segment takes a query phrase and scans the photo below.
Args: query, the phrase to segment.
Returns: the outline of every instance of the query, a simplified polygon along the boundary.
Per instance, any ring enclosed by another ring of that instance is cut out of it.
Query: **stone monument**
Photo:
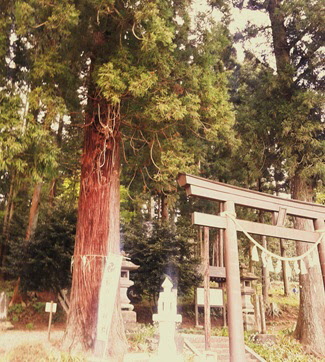
[[[130,279],[130,271],[140,268],[129,260],[125,259],[122,262],[120,281],[120,297],[121,305],[123,320],[126,325],[131,326],[136,323],[136,313],[137,312],[133,311],[134,307],[131,303],[127,295],[128,288],[135,283]]]
[[[254,307],[250,298],[255,294],[255,290],[252,286],[252,281],[259,279],[254,273],[247,271],[247,267],[243,264],[241,264],[240,269],[241,290],[242,302],[242,306],[244,326],[244,331],[249,331],[254,330],[255,326],[255,318]]]
[[[158,322],[159,324],[159,340],[157,360],[160,361],[177,361],[181,360],[181,356],[177,356],[177,348],[175,339],[176,333],[176,323],[180,323],[182,320],[182,316],[177,313],[177,290],[173,289],[173,285],[170,279],[167,276],[162,285],[163,291],[159,293],[158,306],[158,313],[153,315],[153,321]]]
[[[0,297],[0,321],[6,320],[7,319],[8,307],[9,301],[7,296],[5,292],[1,292]]]

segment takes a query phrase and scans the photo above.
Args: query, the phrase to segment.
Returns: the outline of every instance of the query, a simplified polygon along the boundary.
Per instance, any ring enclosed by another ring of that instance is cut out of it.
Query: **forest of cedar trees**
[[[194,205],[213,212],[213,204],[188,199],[176,182],[177,173],[183,172],[254,190],[311,202],[325,203],[324,51],[324,15],[321,0],[209,0],[201,12],[195,11],[196,2],[191,0],[63,0],[59,1],[17,0],[0,0],[0,276],[2,281],[12,282],[16,289],[10,304],[21,303],[30,291],[50,291],[57,293],[68,288],[70,300],[64,343],[72,349],[77,345],[86,350],[94,349],[98,299],[104,258],[109,252],[118,253],[122,250],[141,266],[135,277],[135,284],[141,296],[155,302],[167,268],[177,278],[179,296],[187,296],[200,281],[195,268],[199,262],[196,247],[198,229],[190,224]],[[298,280],[301,286],[299,315],[294,336],[318,355],[325,356],[325,293],[319,265]],[[115,304],[112,323],[116,325],[108,342],[108,351],[113,356],[122,355],[127,345],[118,299]],[[286,244],[277,240],[269,240],[268,248],[284,255],[300,255],[309,249],[306,243]],[[239,251],[241,263],[251,264],[248,241],[240,235]],[[261,263],[257,262],[254,267],[267,294],[268,281]],[[239,14],[250,14],[252,20],[240,29],[233,31]],[[286,293],[290,293],[287,277],[284,273],[273,278],[284,283]],[[256,222],[261,216],[252,210],[244,216]],[[309,228],[300,220],[288,220],[299,228]],[[82,256],[97,255],[88,264]]]

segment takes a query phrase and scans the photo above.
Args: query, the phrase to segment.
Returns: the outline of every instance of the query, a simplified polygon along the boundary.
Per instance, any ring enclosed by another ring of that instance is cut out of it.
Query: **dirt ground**
[[[47,356],[51,356],[55,359],[60,359],[61,353],[58,348],[60,339],[62,338],[64,331],[63,329],[56,329],[51,331],[50,340],[48,342],[48,333],[46,329],[41,330],[30,331],[26,330],[16,330],[0,331],[0,361],[3,362],[30,362],[45,361],[49,360]]]
[[[14,324],[14,330],[0,331],[0,362],[21,362],[55,361],[69,361],[68,354],[59,350],[61,339],[64,333],[65,323],[61,320],[53,325],[51,331],[50,341],[48,341],[47,323],[48,319],[44,316],[41,318],[34,315],[28,319],[26,318],[19,322]],[[275,333],[280,330],[284,330],[293,327],[297,317],[297,308],[288,308],[283,315],[272,318],[268,318],[267,325],[269,333]],[[195,328],[195,319],[194,306],[181,306],[179,313],[183,315],[182,329]],[[152,322],[152,314],[156,311],[148,306],[139,304],[134,307],[137,314],[137,322],[143,324],[147,324]],[[215,311],[211,319],[212,327],[222,327],[223,323],[223,319],[220,311]],[[27,322],[32,322],[33,326],[33,330],[29,330],[26,326]],[[201,312],[199,321],[203,326],[203,314]],[[80,357],[79,361],[85,360]]]

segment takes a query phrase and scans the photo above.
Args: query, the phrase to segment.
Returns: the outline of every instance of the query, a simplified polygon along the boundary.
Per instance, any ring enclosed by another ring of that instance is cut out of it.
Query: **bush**
[[[24,307],[20,304],[14,304],[13,306],[9,307],[8,311],[8,315],[9,319],[13,322],[17,322],[19,321],[21,316],[24,311]]]
[[[25,327],[27,328],[25,329],[32,330],[35,328],[35,327],[33,323],[31,322],[29,323],[27,323]]]
[[[69,287],[71,282],[71,273],[70,269],[74,243],[76,220],[75,211],[68,211],[62,208],[58,207],[50,211],[45,218],[40,221],[34,237],[27,243],[21,238],[19,238],[9,241],[10,252],[7,258],[7,262],[5,271],[7,275],[12,278],[21,277],[21,282],[20,286],[23,291],[47,291],[52,290],[56,292],[61,289]]]
[[[34,302],[36,303],[32,303],[34,304],[32,305],[36,312],[39,313],[43,313],[45,310],[45,304],[47,303],[43,302]]]
[[[132,279],[135,283],[135,287],[140,294],[145,294],[149,295],[151,299],[156,300],[162,283],[167,274],[172,280],[174,285],[178,290],[178,295],[184,295],[190,292],[193,287],[198,285],[201,279],[197,272],[198,261],[194,255],[193,245],[189,240],[189,228],[185,228],[179,224],[175,232],[169,225],[156,222],[147,222],[139,225],[139,223],[134,223],[125,228],[124,237],[124,249],[129,255],[134,263],[141,267],[133,273]]]

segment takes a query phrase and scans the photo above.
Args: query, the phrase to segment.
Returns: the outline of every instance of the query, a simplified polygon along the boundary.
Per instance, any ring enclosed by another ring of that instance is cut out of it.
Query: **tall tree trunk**
[[[285,20],[280,8],[281,0],[269,0],[267,9],[271,23],[273,43],[275,57],[276,63],[277,71],[283,81],[283,86],[291,90],[292,74],[290,56],[290,49],[288,44],[286,31],[285,26]],[[288,93],[289,98],[292,96]]]
[[[324,342],[325,338],[325,296],[320,265],[319,263],[313,268],[308,267],[308,273],[305,275],[300,275],[299,278],[301,288],[300,293],[300,301],[299,314],[295,334],[300,341],[305,344],[315,353],[325,356],[325,346]],[[281,88],[281,93],[289,103],[293,95],[293,86],[292,65],[290,59],[290,51],[288,44],[284,18],[280,6],[282,0],[269,0],[267,10],[270,16],[276,62]],[[307,185],[307,182],[300,176],[298,167],[292,181],[292,197],[300,200],[311,201],[311,191]],[[311,222],[297,218],[295,222],[295,226],[302,229],[311,228]],[[296,248],[299,255],[307,251],[309,247],[307,243],[298,242]]]
[[[51,183],[49,194],[49,202],[52,207],[54,206],[54,201],[56,196],[57,190],[57,184],[58,178],[53,178],[52,182]],[[61,150],[62,144],[63,134],[63,130],[64,124],[63,117],[60,117],[59,121],[58,132],[57,130],[56,140],[57,145]]]
[[[286,263],[283,259],[281,262],[282,268],[282,278],[283,282],[284,294],[285,296],[289,296],[290,292],[290,288],[289,279],[287,273]],[[284,239],[280,239],[280,254],[282,257],[286,257],[286,248],[285,241]],[[279,196],[279,189],[280,189],[278,181],[276,181],[276,196]],[[285,217],[282,222],[281,222],[279,226],[284,226],[285,221]],[[274,219],[274,223],[277,224],[277,220]],[[276,175],[276,170],[275,173]]]
[[[64,345],[70,348],[80,347],[84,350],[93,350],[96,332],[99,292],[105,258],[109,252],[120,254],[120,232],[119,228],[120,212],[120,124],[118,108],[102,103],[95,103],[91,110],[86,113],[84,142],[81,171],[81,183],[78,210],[78,218],[74,253],[73,276],[68,321],[64,341]],[[123,356],[126,346],[126,341],[118,296],[115,305],[108,344],[108,352],[117,361]],[[100,107],[101,113],[96,113]]]
[[[262,291],[264,303],[265,305],[268,303],[268,299],[270,284],[269,270],[267,265],[264,266],[262,263]],[[266,250],[267,248],[267,241],[266,236],[261,236],[262,247],[263,246]],[[258,191],[262,193],[262,183],[261,179],[257,179]],[[262,211],[259,211],[259,221],[260,223],[264,223],[264,216]]]
[[[268,302],[269,295],[270,283],[269,270],[267,264],[266,266],[262,266],[262,291],[264,303],[267,304]],[[262,245],[266,250],[267,248],[267,241],[265,236],[262,236]]]
[[[284,295],[287,296],[290,294],[290,289],[289,280],[287,274],[286,262],[284,261],[281,262],[282,266],[282,273],[284,289]],[[286,250],[285,246],[284,241],[283,239],[280,239],[280,249],[281,255],[282,257],[286,257]]]
[[[2,242],[0,245],[0,279],[3,279],[4,277],[2,269],[4,267],[5,263],[5,259],[7,252],[8,242],[9,238],[10,226],[14,212],[14,200],[17,192],[15,189],[15,176],[14,174],[11,180],[10,187],[6,203],[4,215],[3,227],[2,236],[3,234]]]
[[[35,183],[29,214],[29,218],[27,227],[26,231],[25,242],[25,246],[30,240],[34,234],[37,226],[39,209],[40,198],[41,196],[42,182]],[[23,302],[26,296],[22,296],[20,292],[20,275],[17,281],[17,283],[15,287],[13,295],[11,300],[9,306],[11,306],[18,303]]]
[[[39,210],[40,199],[41,197],[42,182],[37,182],[34,187],[34,188],[31,205],[29,213],[29,219],[27,227],[25,241],[28,242],[34,234],[37,226]]]
[[[161,193],[161,218],[163,222],[168,221],[169,219],[169,215],[168,200],[167,195],[163,193]]]
[[[323,283],[321,270],[318,259],[314,267],[307,266],[308,273],[304,275],[299,274],[300,290],[300,303],[298,319],[295,331],[296,337],[314,353],[325,357],[325,306],[325,293]],[[296,175],[292,184],[292,194],[293,198],[305,201],[311,201],[312,197],[311,191],[300,175]],[[312,221],[300,218],[296,218],[295,223],[295,228],[306,230],[313,230]],[[296,250],[298,255],[306,252],[309,248],[309,243],[297,242]]]

